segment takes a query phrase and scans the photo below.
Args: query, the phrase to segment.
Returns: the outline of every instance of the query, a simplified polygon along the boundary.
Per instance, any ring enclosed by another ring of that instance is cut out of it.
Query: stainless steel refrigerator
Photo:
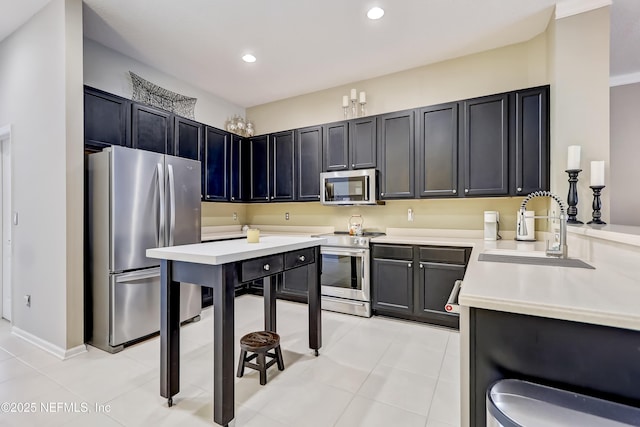
[[[120,351],[127,344],[159,331],[160,325],[160,273],[159,260],[146,257],[146,248],[201,243],[201,166],[199,161],[117,146],[113,146],[88,156],[87,182],[88,194],[87,206],[88,226],[88,276],[86,318],[89,344],[112,353]],[[201,313],[201,287],[184,283],[180,288],[181,298],[181,321],[196,318]]]

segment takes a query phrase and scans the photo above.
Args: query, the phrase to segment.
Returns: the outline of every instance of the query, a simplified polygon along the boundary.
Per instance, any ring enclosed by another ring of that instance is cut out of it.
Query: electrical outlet
[[[407,212],[407,220],[411,222],[412,221],[414,221],[414,212],[412,208],[409,208]]]
[[[285,220],[289,220],[290,218],[289,212],[286,212],[285,215]]]
[[[237,212],[233,212],[233,220],[236,221],[238,220],[238,217]]]
[[[30,307],[31,303],[31,295],[27,295],[29,294],[25,295],[24,296],[25,305],[28,307]]]

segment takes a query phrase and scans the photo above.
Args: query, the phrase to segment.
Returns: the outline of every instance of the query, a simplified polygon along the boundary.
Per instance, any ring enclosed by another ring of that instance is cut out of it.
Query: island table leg
[[[314,350],[314,355],[319,356],[319,349],[322,345],[321,309],[321,283],[322,261],[319,245],[315,249],[315,269],[309,269],[308,281],[309,285],[308,290],[308,303],[309,325],[309,347]]]
[[[263,280],[264,316],[265,331],[277,332],[276,327],[276,306],[275,287],[276,277],[267,276]]]
[[[227,264],[214,267],[215,284],[213,288],[214,340],[214,422],[221,425],[225,426],[234,419],[234,384],[235,378],[234,361],[234,305],[236,276],[234,266]]]
[[[172,281],[172,274],[173,266],[172,261],[161,260],[161,286],[160,311],[161,315],[160,324],[160,339],[161,343],[160,362],[160,394],[168,399],[168,406],[172,406],[173,402],[172,397],[179,392],[180,360],[180,283]]]

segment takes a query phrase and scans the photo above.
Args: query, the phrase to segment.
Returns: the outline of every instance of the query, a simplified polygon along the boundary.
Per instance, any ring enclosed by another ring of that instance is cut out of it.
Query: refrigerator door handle
[[[157,246],[161,247],[165,246],[165,201],[164,178],[164,168],[162,163],[157,163],[157,169],[158,175],[157,179],[159,195],[159,221],[158,238],[158,242]]]
[[[168,166],[169,188],[170,220],[169,218],[170,223],[169,238],[168,246],[174,246],[175,222],[176,205],[175,188],[175,181],[173,167],[170,163]]]

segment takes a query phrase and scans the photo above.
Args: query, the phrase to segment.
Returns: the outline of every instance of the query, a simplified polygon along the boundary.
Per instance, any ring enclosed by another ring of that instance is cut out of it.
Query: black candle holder
[[[592,217],[592,221],[590,221],[586,224],[590,224],[603,225],[607,223],[601,220],[601,200],[600,196],[601,194],[601,190],[606,186],[589,186],[593,191],[593,197],[594,195],[592,206],[593,210]]]
[[[579,169],[570,169],[565,171],[569,176],[568,206],[567,212],[568,216],[567,223],[570,224],[583,224],[583,222],[576,219],[578,211],[577,207],[578,201],[577,185],[578,179],[578,174],[583,170]]]

